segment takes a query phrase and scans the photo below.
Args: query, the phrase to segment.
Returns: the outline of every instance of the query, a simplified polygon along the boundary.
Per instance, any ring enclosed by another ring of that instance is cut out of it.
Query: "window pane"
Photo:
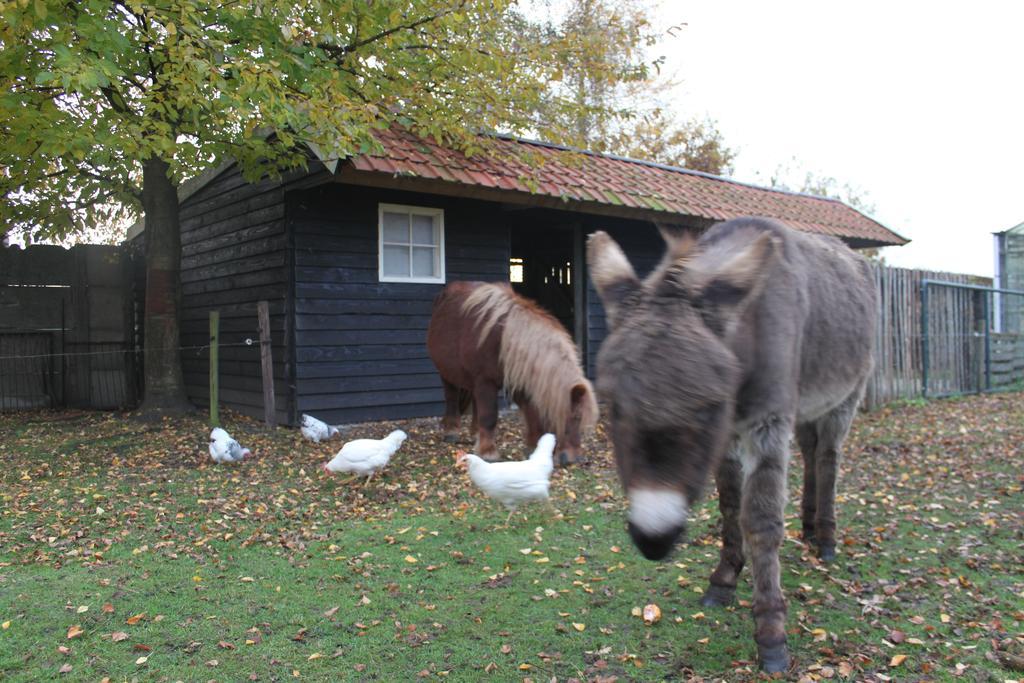
[[[436,277],[435,260],[436,249],[432,248],[413,247],[413,277]]]
[[[408,243],[409,239],[409,214],[386,212],[383,215],[383,241],[390,242]]]
[[[383,275],[393,277],[409,277],[409,256],[408,247],[385,245],[383,248]]]
[[[510,283],[524,283],[524,260],[521,258],[510,258]]]
[[[418,244],[436,244],[434,229],[434,220],[432,216],[412,214],[412,242]]]

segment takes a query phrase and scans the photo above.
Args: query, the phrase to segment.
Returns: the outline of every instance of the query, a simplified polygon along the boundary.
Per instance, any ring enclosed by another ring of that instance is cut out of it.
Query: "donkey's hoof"
[[[835,544],[824,544],[818,546],[818,558],[824,563],[830,563],[835,561],[837,556]]]
[[[705,607],[727,607],[734,603],[735,595],[735,588],[732,588],[710,584],[700,600],[700,604]]]
[[[786,643],[773,646],[764,646],[758,645],[758,655],[759,665],[762,671],[771,674],[785,672],[789,666],[789,659]]]
[[[443,437],[443,442],[451,444],[457,443],[459,442],[459,438],[457,434],[445,434]]]

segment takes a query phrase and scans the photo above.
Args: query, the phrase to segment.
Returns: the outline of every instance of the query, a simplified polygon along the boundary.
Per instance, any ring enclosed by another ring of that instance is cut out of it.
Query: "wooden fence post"
[[[219,351],[218,347],[219,339],[219,311],[211,310],[209,314],[210,341],[209,364],[209,419],[211,429],[220,426],[219,421]]]
[[[269,305],[267,301],[258,301],[258,313],[260,337],[260,348],[265,421],[268,427],[276,426],[275,396],[273,378],[273,366],[269,314]]]

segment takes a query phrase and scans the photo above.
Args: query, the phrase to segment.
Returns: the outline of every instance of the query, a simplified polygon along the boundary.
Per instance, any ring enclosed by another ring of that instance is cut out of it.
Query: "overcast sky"
[[[885,250],[886,259],[894,265],[987,275],[993,272],[992,235],[1024,221],[1024,1],[958,3],[861,0],[843,3],[824,0],[764,2],[730,0],[668,1],[657,12],[664,25],[686,22],[678,38],[665,44],[671,67],[682,81],[676,101],[684,114],[715,117],[727,143],[738,150],[735,178],[760,183],[778,166],[796,157],[802,167],[867,191],[878,221],[913,241],[907,246]]]

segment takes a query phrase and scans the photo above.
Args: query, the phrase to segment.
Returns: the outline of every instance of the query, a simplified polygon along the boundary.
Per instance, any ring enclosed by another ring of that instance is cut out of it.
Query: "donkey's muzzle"
[[[628,522],[628,531],[634,543],[647,560],[661,560],[667,557],[674,548],[677,542],[685,534],[685,525],[680,525],[658,534],[650,534],[640,529],[632,522]]]

